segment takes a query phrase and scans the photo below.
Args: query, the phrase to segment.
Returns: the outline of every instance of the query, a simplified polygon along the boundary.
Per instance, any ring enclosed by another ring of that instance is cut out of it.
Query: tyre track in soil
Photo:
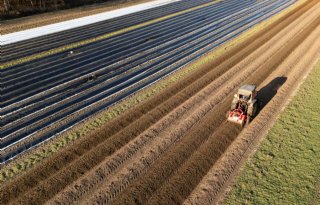
[[[237,138],[227,150],[225,154],[211,168],[206,174],[201,181],[184,202],[183,204],[221,204],[226,190],[236,175],[240,166],[239,163],[243,163],[245,159],[256,145],[257,141],[260,141],[261,135],[266,132],[271,123],[269,122],[277,119],[275,115],[281,111],[287,100],[297,88],[297,82],[301,82],[306,75],[312,68],[320,54],[320,44],[316,44],[315,42],[320,42],[320,26],[318,25],[313,32],[291,55],[280,65],[282,69],[278,69],[264,81],[260,88],[265,86],[275,88],[275,90],[266,89],[262,88],[264,93],[271,93],[271,97],[276,90],[276,96],[267,104],[258,116],[248,128],[237,137]],[[287,78],[284,85],[280,82],[273,83],[275,78],[281,76]]]
[[[27,172],[14,180],[10,181],[1,188],[1,197],[5,203],[17,198],[37,192],[39,198],[33,198],[33,202],[43,202],[50,198],[59,191],[103,160],[107,156],[113,153],[143,131],[172,110],[206,85],[211,81],[221,75],[225,70],[219,70],[211,71],[211,68],[223,63],[228,67],[233,66],[245,56],[251,52],[251,50],[265,42],[272,36],[272,32],[275,33],[286,25],[284,22],[287,22],[302,14],[304,10],[308,10],[312,5],[304,5],[302,9],[296,13],[292,12],[281,19],[272,25],[273,29],[268,28],[259,32],[262,37],[253,42],[257,35],[246,41],[216,60],[212,66],[207,66],[205,70],[197,71],[192,75],[181,81],[145,103],[139,106],[131,113],[127,113],[114,120],[108,124],[102,129],[85,138],[80,140],[67,149],[47,160],[42,164]],[[182,91],[190,82],[194,82],[202,76],[206,76],[201,78],[201,84],[197,84],[197,88]],[[216,74],[210,76],[206,75],[209,71]],[[174,96],[178,91],[182,92],[178,96]],[[118,133],[119,138],[113,137]],[[31,192],[26,191],[31,190]]]
[[[147,204],[170,204],[177,203],[182,204],[186,198],[190,195],[193,190],[200,182],[203,177],[207,174],[210,169],[221,156],[231,143],[223,143],[226,137],[229,139],[235,139],[239,133],[234,132],[230,129],[229,125],[224,125],[212,134],[214,135],[209,137],[212,138],[198,149],[196,153],[171,176],[159,189],[152,193],[152,195],[148,200]],[[318,26],[320,22],[320,19],[318,17],[317,22]],[[262,96],[262,100],[269,97],[267,96]],[[274,87],[270,87],[269,90],[274,89]],[[288,70],[287,73],[288,73],[292,70]],[[222,181],[221,184],[226,182]],[[313,30],[316,27],[312,27]],[[288,53],[291,53],[290,49]]]
[[[173,146],[165,155],[163,159],[156,161],[157,163],[152,167],[155,168],[150,170],[137,181],[135,185],[135,189],[128,189],[124,195],[117,198],[111,204],[138,203],[144,203],[147,193],[153,192],[156,188],[157,180],[161,179],[159,183],[164,183],[164,175],[170,175],[168,170],[174,171],[179,161],[184,161],[184,158],[192,153],[194,149],[186,149],[186,147],[194,147],[197,142],[197,138],[200,138],[199,142],[207,140],[207,138],[214,130],[215,124],[219,124],[216,119],[224,119],[225,112],[227,111],[230,100],[231,102],[233,91],[228,98],[214,110],[208,113],[209,116],[201,119],[202,123],[199,122],[195,128],[194,126],[182,140],[184,142],[179,142],[177,146]],[[197,149],[197,154],[188,161],[187,165],[184,165],[181,172],[176,173],[170,183],[166,183],[165,193],[153,193],[155,197],[163,196],[154,201],[149,204],[157,204],[161,203],[166,204],[181,203],[181,200],[175,201],[170,201],[170,199],[174,199],[182,192],[184,200],[211,166],[239,133],[240,129],[234,129],[234,125],[224,124],[215,131],[214,136],[209,143]],[[108,181],[94,197],[88,198],[85,203],[89,203],[93,202],[98,204],[107,202],[111,197],[115,197],[133,178],[137,177],[139,168],[144,165],[138,165],[137,160],[131,166],[123,165],[127,170],[127,175],[121,173],[117,171],[118,178],[113,181],[108,176]],[[299,45],[304,38],[313,28],[313,24],[308,31],[308,29],[299,36],[302,38],[295,39],[287,44],[291,46],[284,46],[275,54],[281,54],[269,60],[264,64],[256,75],[251,76],[251,79],[244,80],[247,82],[258,84],[264,80],[282,61],[285,58],[290,54],[292,49]],[[135,171],[135,176],[129,173],[134,169]],[[139,193],[145,197],[139,198]],[[113,192],[108,193],[109,187]],[[118,183],[117,189],[115,191],[115,185]],[[132,196],[132,201],[127,200]],[[150,161],[148,166],[154,162]],[[183,128],[187,125],[181,125]],[[151,147],[150,150],[156,150]],[[92,192],[86,195],[90,196]],[[229,139],[224,137],[229,136]],[[160,136],[162,139],[164,136]],[[141,181],[147,183],[141,183]],[[274,53],[274,51],[269,52]]]
[[[127,172],[126,178],[125,175],[118,174],[123,181],[117,184],[118,188],[115,188],[117,181],[112,181],[109,183],[110,187],[109,192],[104,188],[97,197],[101,201],[95,201],[98,203],[102,201],[107,201],[111,198],[115,196],[128,184],[129,184],[128,180],[123,178],[131,179],[135,178],[139,173],[139,168],[142,169],[152,163],[152,157],[148,159],[147,155],[151,156],[155,154],[157,146],[161,144],[161,140],[158,142],[154,143],[154,148],[149,148],[153,151],[146,155],[146,157],[142,160],[140,166],[138,163],[134,162],[132,167],[128,168],[126,165],[122,165],[124,161],[132,156],[132,152],[127,150],[128,154],[127,155],[123,154],[119,154],[119,156],[115,158],[114,162],[110,161],[104,165],[105,167],[100,168],[95,172],[88,176],[82,177],[85,178],[78,183],[73,185],[74,187],[73,191],[68,191],[63,195],[60,196],[60,200],[69,196],[69,200],[63,202],[68,203],[74,202],[75,199],[78,199],[79,195],[84,195],[84,193],[95,185],[102,180],[108,176],[108,181],[110,181],[110,176],[107,175],[112,173],[112,171],[118,173],[118,169],[116,172],[116,168],[110,168],[110,164],[116,165],[118,161],[118,166],[125,167]],[[256,81],[259,82],[258,80],[259,78],[261,82],[269,73],[265,73],[271,69],[274,69],[278,64],[282,62],[283,54],[281,57],[277,57],[278,61],[273,59],[273,65],[267,64],[261,68],[265,75],[261,75],[262,77],[257,78],[253,76],[254,80],[250,82]],[[160,124],[160,130],[155,130],[157,129],[152,128],[150,133],[146,134],[146,137],[150,137],[152,134],[155,135],[160,132],[163,127],[164,123]],[[291,48],[292,49],[299,44],[300,41],[298,39],[297,43],[292,43],[290,47],[285,47],[287,52],[283,52],[287,55]],[[166,132],[159,137],[161,139],[166,136]],[[163,152],[166,148],[162,148],[158,151],[160,152],[159,156],[161,153],[161,149]],[[227,109],[221,113],[223,119],[225,112]],[[177,139],[169,139],[169,143],[174,141]],[[231,101],[232,95],[230,95],[229,101]],[[244,80],[247,78],[242,78],[240,82]],[[181,127],[188,127],[188,125],[185,125]],[[158,156],[152,156],[156,159]],[[91,202],[90,198],[87,202]],[[262,49],[261,53],[265,49]],[[271,53],[275,53],[272,50]],[[222,93],[228,93],[227,91]],[[195,132],[199,134],[199,131]],[[162,146],[164,143],[162,140]],[[135,149],[141,149],[139,147]],[[124,159],[118,159],[122,157]],[[187,106],[181,106],[184,107],[189,107]],[[101,187],[106,187],[105,185]],[[90,195],[89,193],[85,195]],[[283,47],[282,51],[285,48]],[[225,103],[223,106],[225,107]],[[208,96],[209,95],[207,91]],[[164,161],[167,162],[167,160]],[[289,44],[292,42],[288,43]]]

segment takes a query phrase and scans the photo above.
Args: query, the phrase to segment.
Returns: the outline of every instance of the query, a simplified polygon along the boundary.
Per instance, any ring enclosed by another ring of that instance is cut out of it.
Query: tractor
[[[254,85],[244,85],[239,88],[237,94],[235,94],[231,104],[231,108],[227,113],[227,120],[234,123],[238,124],[242,127],[249,124],[253,118],[257,115],[259,108],[259,104],[257,96],[256,86]]]

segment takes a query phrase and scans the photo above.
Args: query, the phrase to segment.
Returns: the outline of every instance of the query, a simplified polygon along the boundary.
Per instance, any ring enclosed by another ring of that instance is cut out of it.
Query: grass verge
[[[219,1],[214,1],[182,11],[172,14],[159,18],[139,24],[132,26],[113,32],[102,35],[92,38],[62,46],[32,55],[17,59],[7,62],[0,64],[0,69],[3,69],[17,65],[35,60],[59,53],[67,51],[71,49],[74,49],[78,47],[86,45],[106,39],[115,36],[131,31],[162,21],[172,18],[185,13],[190,12],[211,5]]]
[[[0,172],[0,184],[14,178],[28,169],[33,167],[40,162],[80,138],[88,134],[102,126],[106,123],[129,110],[132,109],[140,103],[145,101],[163,90],[170,85],[183,78],[193,73],[195,70],[200,69],[205,65],[211,64],[218,56],[220,56],[228,50],[233,48],[239,43],[254,35],[259,30],[267,26],[306,1],[302,0],[278,14],[248,30],[236,38],[229,41],[213,51],[207,54],[172,74],[166,77],[149,87],[133,95],[100,113],[92,117],[87,121],[76,126],[71,130],[43,145],[23,155],[17,159],[3,166]]]
[[[319,194],[320,188],[319,184],[320,176],[320,113],[319,107],[320,97],[320,60],[299,90],[297,94],[289,105],[280,116],[274,126],[269,132],[256,153],[247,162],[237,178],[231,191],[225,200],[225,204],[320,204]]]

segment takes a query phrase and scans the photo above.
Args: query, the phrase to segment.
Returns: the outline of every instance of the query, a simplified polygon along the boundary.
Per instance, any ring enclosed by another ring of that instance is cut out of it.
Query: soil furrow
[[[202,148],[199,149],[199,153],[204,152],[194,159],[190,159],[187,164],[178,170],[177,174],[172,177],[167,183],[158,190],[152,194],[152,196],[149,201],[150,204],[163,204],[182,203],[200,181],[204,175],[208,172],[212,165],[208,166],[204,163],[204,164],[201,163],[201,159],[211,159],[211,155],[205,152],[205,150],[213,151],[209,147],[208,149]],[[313,30],[318,26],[320,22],[320,18],[318,18],[310,24],[304,31],[297,36],[294,42],[289,45],[278,51],[277,55],[269,60],[262,68],[265,74],[262,72],[257,75],[255,80],[251,80],[248,82],[253,82],[254,84],[258,84],[264,80],[272,72],[266,72],[266,70],[272,71],[280,65],[284,59],[286,59],[298,45],[300,45]],[[228,134],[222,133],[229,131],[228,127],[222,127],[221,139]],[[263,102],[267,96],[260,96]],[[204,168],[205,172],[201,172]],[[234,136],[235,136],[239,133],[235,133]],[[270,87],[269,89],[274,89]],[[216,140],[215,144],[218,142]]]
[[[305,75],[306,70],[310,70],[315,59],[319,58],[320,50],[320,44],[314,44],[314,42],[319,42],[320,38],[319,39],[320,26],[315,26],[315,32],[314,32],[279,66],[280,68],[266,79],[263,84],[266,88],[263,91],[268,99],[270,95],[275,95],[265,107],[254,121],[250,127],[244,131],[230,147],[218,163],[211,168],[203,179],[191,194],[185,202],[185,204],[217,204],[223,193],[220,189],[226,189],[225,185],[229,183],[230,179],[234,177],[233,171],[239,169],[239,163],[243,162],[243,156],[248,157],[248,151],[252,152],[252,143],[257,143],[256,138],[261,138],[261,130],[264,134],[268,128],[270,123],[267,119],[273,121],[275,118],[275,114],[281,111],[282,107],[281,105],[285,104],[286,100],[296,88],[297,84]],[[283,86],[274,83],[278,76],[285,76],[286,80]]]
[[[125,201],[119,201],[118,197],[114,203],[119,202],[119,204],[127,202],[131,195],[133,198],[131,202],[132,203],[133,201],[137,202],[137,201],[141,202],[146,199],[146,194],[148,190],[150,191],[154,191],[151,187],[155,187],[155,182],[154,178],[148,178],[148,173],[152,176],[156,178],[162,178],[162,181],[163,179],[163,175],[161,175],[162,174],[168,174],[172,168],[172,167],[176,167],[172,164],[176,165],[179,160],[179,153],[183,155],[185,158],[186,153],[185,148],[190,146],[193,145],[194,141],[193,140],[200,136],[204,136],[206,135],[201,133],[202,130],[206,130],[205,128],[201,127],[201,129],[197,130],[193,136],[189,138],[190,142],[191,145],[187,146],[184,144],[179,148],[179,147],[175,147],[171,148],[172,154],[160,161],[161,162],[157,161],[156,168],[150,170],[147,174],[143,176],[142,182],[138,181],[137,184],[133,190],[131,189],[127,190],[125,195],[119,198]],[[222,117],[225,112],[221,112],[223,113],[219,115],[216,113],[213,114],[208,118],[206,116],[204,121],[210,125],[216,123],[211,119]],[[98,202],[103,202],[104,198],[102,193],[104,192],[102,191],[96,196],[95,201],[95,202],[100,203]],[[200,159],[195,160],[195,162],[199,163],[202,168],[206,166],[202,166],[199,162],[202,157],[203,160],[204,156],[213,156],[207,153],[206,154],[200,155]],[[179,174],[178,176],[187,179],[192,179],[195,177],[189,176],[189,177],[183,174]],[[174,183],[173,187],[177,187],[177,183],[180,182],[180,183],[184,180],[180,178]],[[221,127],[222,131],[226,130],[230,132],[230,127],[224,126]],[[178,190],[183,190],[183,187],[191,187],[186,184],[185,184],[181,187],[175,188]],[[266,75],[270,74],[265,72],[265,75],[258,75],[261,76],[257,79],[263,80]],[[214,149],[208,149],[200,148],[197,150],[208,150],[214,152]],[[140,184],[144,182],[143,181],[149,182],[149,184],[147,185],[142,185]],[[272,71],[273,67],[269,65],[269,72]],[[165,200],[163,199],[168,197],[168,193],[166,193],[164,198],[160,200]],[[235,132],[237,133],[233,134],[233,138],[235,138],[235,136],[239,133]],[[228,135],[227,133],[223,133],[225,134],[221,134],[221,136]],[[176,194],[176,192],[172,192],[172,190],[168,191],[169,192],[175,194]],[[263,68],[262,68],[264,72],[267,69]],[[198,173],[197,176],[203,176]],[[253,81],[257,80],[256,76]],[[225,111],[228,109],[220,109]],[[221,154],[221,150],[217,152]],[[188,170],[192,169],[189,166]],[[210,157],[210,159],[215,159],[211,157]],[[170,160],[172,160],[172,163],[170,163]],[[207,166],[207,169],[211,168]],[[164,170],[168,170],[165,173]],[[157,175],[160,171],[160,175]],[[141,188],[145,186],[145,189]],[[230,96],[230,100],[231,98],[233,96]],[[220,128],[219,130],[218,128],[218,134],[219,132]],[[163,181],[162,182],[161,180],[161,185],[163,182]],[[131,193],[135,193],[134,195]],[[140,193],[141,195],[137,194]],[[217,143],[217,141],[214,142]],[[197,172],[197,170],[194,171]],[[172,198],[174,198],[173,195]],[[257,83],[259,82],[254,82]],[[219,146],[222,147],[224,146]],[[205,173],[207,172],[202,172]],[[143,200],[140,199],[142,198]]]
[[[115,189],[114,185],[116,184],[112,182],[113,184],[112,191],[113,189],[115,191],[109,193],[109,197],[107,196],[108,194],[106,193],[104,193],[106,200],[112,196],[113,196],[117,195],[113,192],[119,192],[119,190],[124,189],[122,188],[126,186],[123,184],[129,184],[127,183],[129,182],[124,179],[127,178],[122,176],[121,178],[124,178],[122,184],[121,182],[117,185],[119,189]],[[135,171],[136,171],[135,176],[129,176],[132,174],[131,172],[127,173],[130,179],[131,180],[137,176],[138,175],[137,173],[139,169],[140,168],[136,168]],[[92,187],[92,185],[90,183],[85,185],[80,183],[80,184],[73,185],[76,187],[88,187],[86,186]],[[71,195],[70,192],[66,194],[65,195],[65,196],[69,196]],[[74,193],[79,191],[78,189],[74,189]],[[162,132],[164,131],[162,130],[158,130],[157,133]],[[109,192],[104,188],[103,191],[104,192]],[[105,198],[100,195],[99,198],[101,199]],[[133,164],[135,165],[133,166],[142,167],[144,166],[137,166],[137,164]],[[83,177],[86,178],[90,178],[92,177],[86,176]],[[273,53],[275,51],[270,50],[269,52]],[[154,161],[149,161],[148,164],[152,163]],[[93,177],[97,175],[93,173],[92,176]],[[210,93],[207,92],[206,94],[210,96]],[[161,138],[166,136],[164,133]],[[108,176],[108,181],[110,180],[110,176]],[[83,180],[87,183],[88,183],[88,180]],[[184,128],[188,127],[188,125],[185,125]],[[275,48],[275,50],[278,50],[280,48]],[[104,169],[100,170],[99,169],[99,174],[102,170]],[[83,196],[84,193],[85,192],[81,192]],[[152,134],[151,132],[149,136]],[[273,43],[271,42],[270,42],[271,44]],[[152,147],[151,150],[153,150]],[[104,165],[107,166],[107,165],[108,164]],[[71,199],[74,200],[74,198]],[[292,33],[291,36],[293,35]],[[60,197],[63,198],[65,197]],[[281,43],[280,45],[282,45]],[[270,55],[269,53],[268,55]],[[244,77],[243,79],[245,79]],[[226,93],[225,91],[224,93]],[[188,107],[187,105],[186,107]],[[155,144],[157,144],[156,142]],[[127,167],[126,165],[125,167]],[[104,187],[106,186],[102,186]]]

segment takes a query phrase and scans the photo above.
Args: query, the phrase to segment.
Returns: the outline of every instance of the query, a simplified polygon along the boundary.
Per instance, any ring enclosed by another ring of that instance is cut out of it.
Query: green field
[[[255,154],[247,162],[237,178],[235,183],[224,204],[283,204],[287,205],[302,204],[320,204],[320,103],[320,60],[317,65],[313,70],[289,105],[280,116],[275,125],[270,131]]]

